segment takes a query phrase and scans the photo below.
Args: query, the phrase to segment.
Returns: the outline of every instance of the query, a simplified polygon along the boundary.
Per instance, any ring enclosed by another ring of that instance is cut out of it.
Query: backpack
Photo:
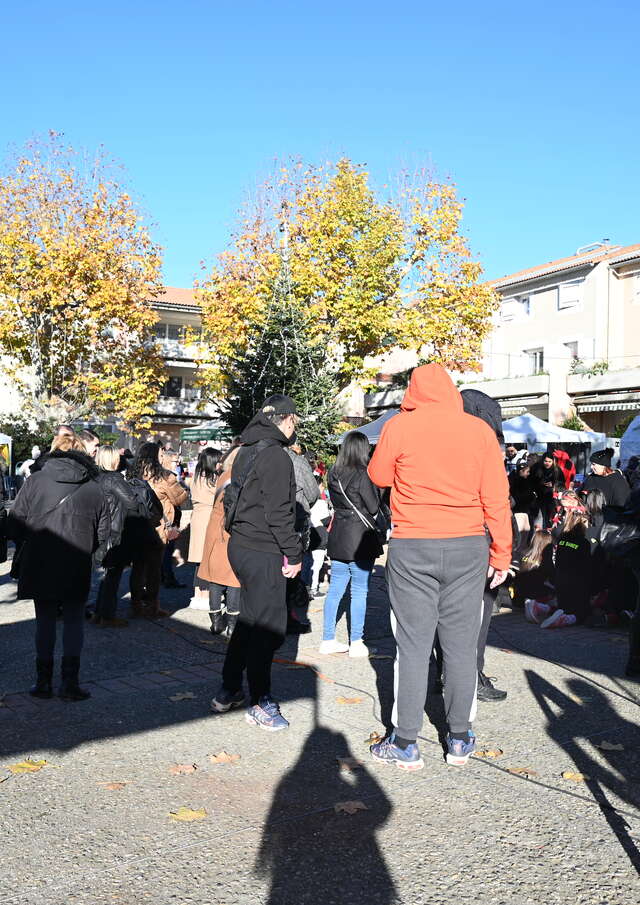
[[[133,478],[128,481],[138,506],[137,516],[148,520],[154,528],[161,524],[164,514],[161,502],[147,481],[139,478]]]
[[[244,467],[242,471],[232,476],[230,481],[225,487],[223,502],[224,512],[224,526],[227,533],[231,533],[233,524],[237,513],[241,492],[247,480],[253,471],[258,453],[268,446],[273,445],[273,441],[265,440],[260,440],[251,449]]]

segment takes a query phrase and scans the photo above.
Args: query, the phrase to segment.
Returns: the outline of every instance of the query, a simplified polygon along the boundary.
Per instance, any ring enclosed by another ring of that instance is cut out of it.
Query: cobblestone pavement
[[[391,705],[393,645],[382,569],[378,566],[372,584],[365,635],[375,654],[368,660],[318,656],[322,600],[310,605],[314,634],[287,640],[274,671],[274,687],[291,730],[271,735],[246,724],[241,711],[220,717],[209,714],[209,699],[218,686],[225,644],[208,632],[208,614],[187,609],[189,588],[163,593],[172,616],[156,624],[139,620],[120,630],[87,626],[82,675],[93,696],[88,702],[37,701],[26,694],[33,671],[33,604],[15,601],[15,587],[3,566],[0,581],[0,883],[3,905],[188,905],[282,905],[376,903],[589,903],[595,905],[636,905],[640,899],[640,778],[639,685],[622,679],[626,647],[624,634],[573,628],[548,633],[525,623],[519,613],[504,612],[494,619],[486,669],[510,692],[505,704],[481,704],[476,725],[480,748],[503,752],[498,758],[474,758],[463,770],[445,766],[439,735],[442,719],[441,698],[428,696],[421,746],[427,767],[411,775],[371,763],[366,742],[371,732],[381,731]],[[36,772],[15,775],[9,768],[27,758],[48,762]],[[169,816],[183,807],[205,814],[186,823]],[[336,813],[337,803],[362,802],[352,814]],[[240,759],[216,765],[209,757],[224,751]],[[362,766],[345,771],[336,758],[362,759]],[[198,766],[176,776],[170,769],[177,764]],[[191,580],[190,566],[177,570],[183,581]],[[566,771],[586,777],[579,782],[561,777]],[[337,636],[347,637],[344,618]]]

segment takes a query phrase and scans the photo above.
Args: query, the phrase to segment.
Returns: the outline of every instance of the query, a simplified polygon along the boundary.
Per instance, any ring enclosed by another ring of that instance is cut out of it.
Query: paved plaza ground
[[[0,880],[2,905],[192,905],[352,905],[445,903],[637,905],[640,900],[640,685],[622,678],[627,650],[625,634],[577,628],[546,632],[525,623],[520,613],[503,612],[493,620],[487,669],[510,694],[505,704],[481,704],[476,725],[480,749],[504,752],[496,758],[475,758],[463,769],[445,766],[439,734],[442,724],[441,697],[428,696],[421,746],[426,768],[412,775],[371,762],[367,742],[371,732],[383,732],[391,707],[393,643],[383,569],[376,566],[364,635],[375,653],[370,660],[318,656],[322,600],[311,603],[313,634],[287,640],[274,671],[274,688],[292,728],[270,735],[246,724],[242,711],[219,717],[209,714],[209,700],[217,688],[226,644],[209,633],[208,614],[187,609],[189,589],[163,592],[171,617],[156,624],[138,620],[122,631],[87,626],[82,675],[93,696],[88,702],[37,701],[25,693],[33,679],[33,604],[15,601],[15,586],[3,565],[0,581]],[[33,773],[13,773],[9,768],[26,759],[48,762]],[[182,822],[171,817],[184,807],[198,819]],[[238,758],[215,764],[210,757],[224,751]],[[561,777],[563,772],[583,774],[583,782]],[[178,570],[183,581],[191,580],[190,566]],[[337,758],[351,758],[363,764],[341,764]]]

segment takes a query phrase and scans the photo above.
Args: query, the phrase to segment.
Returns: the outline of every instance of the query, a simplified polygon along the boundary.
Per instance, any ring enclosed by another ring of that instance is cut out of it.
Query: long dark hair
[[[370,443],[366,435],[358,431],[353,431],[348,433],[343,442],[335,462],[335,468],[339,469],[348,468],[367,468],[369,462],[370,448]]]
[[[200,452],[194,473],[194,481],[203,479],[210,485],[214,484],[218,474],[217,470],[217,466],[223,456],[220,450],[212,447],[207,447]]]
[[[144,442],[138,449],[134,459],[128,471],[127,477],[132,478],[159,480],[166,474],[166,470],[161,465],[159,459],[159,448],[158,444],[151,442]]]

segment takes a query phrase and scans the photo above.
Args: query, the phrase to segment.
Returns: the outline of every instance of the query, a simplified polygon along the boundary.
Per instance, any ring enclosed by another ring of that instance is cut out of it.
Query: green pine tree
[[[331,439],[341,415],[337,400],[338,387],[330,368],[326,349],[311,340],[309,319],[306,310],[297,304],[290,281],[287,257],[285,251],[279,276],[275,281],[272,300],[264,324],[255,328],[244,356],[226,362],[227,390],[221,416],[234,434],[240,433],[268,396],[278,393],[289,395],[295,400],[301,419],[297,432],[300,440],[310,452],[324,454],[331,448]]]

